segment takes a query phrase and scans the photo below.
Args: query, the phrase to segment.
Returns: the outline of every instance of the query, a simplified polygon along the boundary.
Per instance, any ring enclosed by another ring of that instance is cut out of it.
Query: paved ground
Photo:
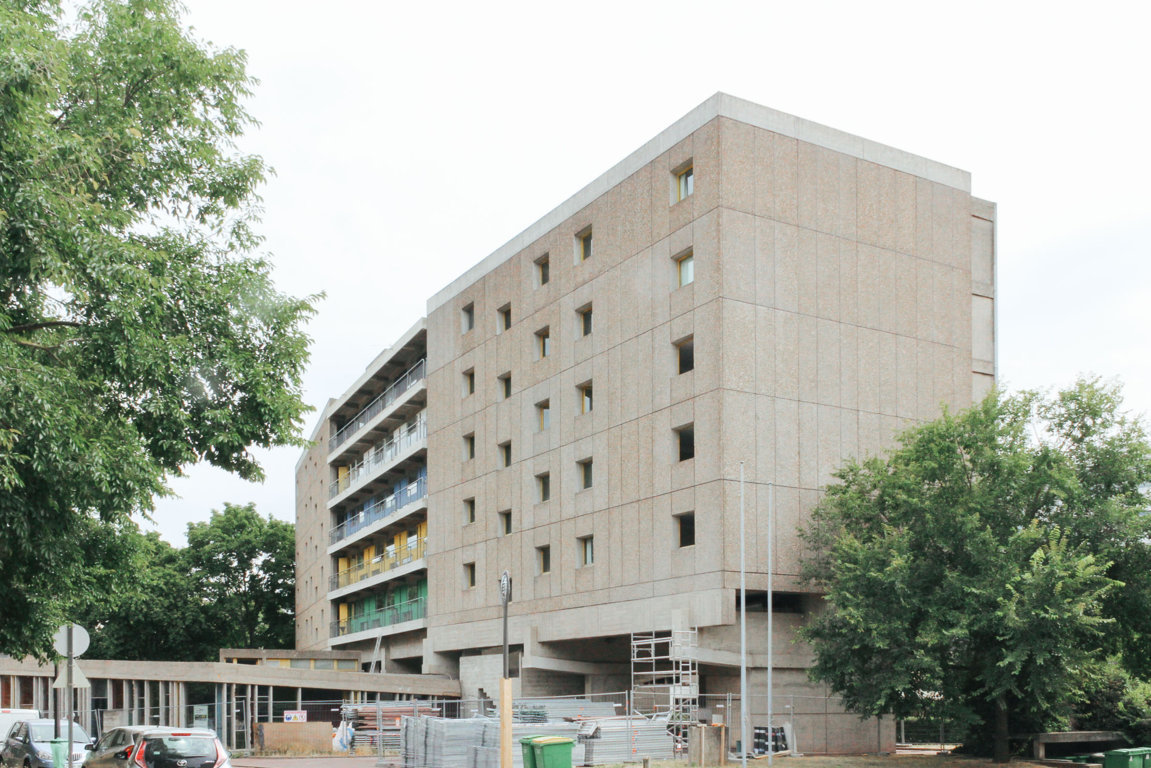
[[[233,757],[232,764],[234,768],[374,768],[377,764],[377,758],[373,756],[361,757],[334,756],[292,757]]]

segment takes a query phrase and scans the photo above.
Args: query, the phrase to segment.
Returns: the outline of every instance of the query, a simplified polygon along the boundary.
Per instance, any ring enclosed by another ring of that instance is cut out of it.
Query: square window
[[[476,564],[473,562],[464,564],[464,585],[465,589],[470,589],[476,587]]]
[[[512,443],[509,441],[499,444],[500,459],[503,467],[510,467],[512,463]]]
[[[508,535],[512,533],[512,512],[509,508],[509,510],[500,511],[498,514],[500,535]]]
[[[694,268],[693,251],[690,250],[676,258],[677,272],[677,283],[678,287],[683,287],[694,282]]]
[[[577,262],[582,262],[591,258],[593,254],[593,250],[592,229],[589,227],[576,235],[576,258]]]
[[[694,511],[676,516],[678,535],[679,548],[694,546],[695,542]]]
[[[470,369],[463,372],[463,392],[465,396],[474,394],[475,390],[475,374],[474,369]]]
[[[593,316],[592,305],[588,304],[577,311],[581,336],[587,336],[591,334],[593,329]]]
[[[463,500],[464,516],[465,524],[470,524],[475,522],[476,516],[476,505],[474,497]]]
[[[542,359],[547,358],[550,354],[550,329],[546,327],[536,332],[537,352],[537,359]]]
[[[537,498],[539,502],[547,502],[550,498],[550,473],[542,473],[537,475],[536,474]]]
[[[676,343],[677,361],[677,370],[679,374],[686,373],[694,369],[694,350],[693,337],[689,337]]]
[[[580,562],[583,567],[594,564],[594,536],[590,536],[581,537],[577,539],[579,551]]]
[[[502,332],[510,329],[512,322],[511,308],[510,304],[506,304],[498,310],[497,332]]]
[[[580,403],[580,413],[585,414],[590,413],[593,409],[594,402],[593,397],[593,389],[592,382],[589,381],[577,387]]]
[[[500,390],[504,399],[510,398],[512,393],[512,381],[510,372],[506,372],[498,377],[500,384]]]
[[[474,328],[474,303],[469,303],[461,309],[461,332],[466,333]]]
[[[693,459],[695,454],[694,449],[694,430],[693,425],[689,425],[676,430],[679,461],[683,461]]]
[[[682,201],[693,193],[693,166],[690,164],[680,170],[675,174],[676,180],[676,201]]]
[[[464,435],[463,439],[464,449],[464,460],[470,460],[475,458],[475,437],[474,432],[470,434]]]
[[[551,573],[550,546],[546,546],[536,547],[538,572],[541,575]]]
[[[535,260],[536,281],[538,286],[546,285],[549,281],[550,277],[550,263],[549,254],[546,253]]]
[[[592,487],[593,483],[593,460],[589,458],[576,463],[579,470],[580,485],[581,489],[588,489]]]
[[[542,432],[550,428],[550,400],[545,400],[536,404],[538,430]]]

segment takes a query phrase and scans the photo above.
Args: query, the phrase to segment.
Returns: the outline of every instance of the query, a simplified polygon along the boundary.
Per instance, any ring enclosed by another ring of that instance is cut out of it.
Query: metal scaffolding
[[[667,719],[669,731],[679,739],[686,739],[686,727],[696,721],[699,704],[699,676],[695,650],[698,643],[698,633],[696,629],[657,631],[631,634],[632,701],[634,709],[643,714]]]

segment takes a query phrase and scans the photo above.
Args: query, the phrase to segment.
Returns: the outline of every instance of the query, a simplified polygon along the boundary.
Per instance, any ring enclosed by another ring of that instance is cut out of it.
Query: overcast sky
[[[709,2],[454,3],[357,1],[187,0],[187,20],[199,38],[248,51],[250,73],[262,80],[248,106],[263,125],[247,136],[242,149],[262,155],[278,172],[263,191],[263,230],[280,290],[294,294],[325,293],[309,329],[313,344],[304,397],[316,409],[345,390],[373,357],[424,314],[428,297],[718,90],[970,171],[973,194],[997,202],[1000,381],[1012,387],[1062,387],[1084,372],[1122,380],[1131,409],[1151,413],[1151,177],[1148,20],[1136,2],[1057,3]],[[183,546],[186,526],[228,503],[255,502],[262,513],[293,521],[295,448],[262,454],[268,481],[255,485],[203,467],[172,483],[180,497],[159,501],[155,522],[167,540]]]

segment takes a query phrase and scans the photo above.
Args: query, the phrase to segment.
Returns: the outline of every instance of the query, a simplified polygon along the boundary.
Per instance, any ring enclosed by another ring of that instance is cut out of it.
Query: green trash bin
[[[53,738],[50,743],[54,766],[67,768],[69,755],[68,748],[68,738]]]
[[[535,763],[534,768],[572,768],[572,755],[574,744],[574,740],[570,738],[557,736],[544,736],[533,739],[532,746],[535,753]]]
[[[1135,747],[1127,750],[1132,759],[1132,765],[1136,768],[1151,768],[1151,748],[1145,747]]]
[[[1130,754],[1139,750],[1137,749],[1117,749],[1108,751],[1104,753],[1104,768],[1143,768],[1143,759],[1142,754]]]
[[[533,749],[533,742],[539,736],[528,736],[520,739],[521,748],[523,757],[523,768],[537,768],[535,753]]]

